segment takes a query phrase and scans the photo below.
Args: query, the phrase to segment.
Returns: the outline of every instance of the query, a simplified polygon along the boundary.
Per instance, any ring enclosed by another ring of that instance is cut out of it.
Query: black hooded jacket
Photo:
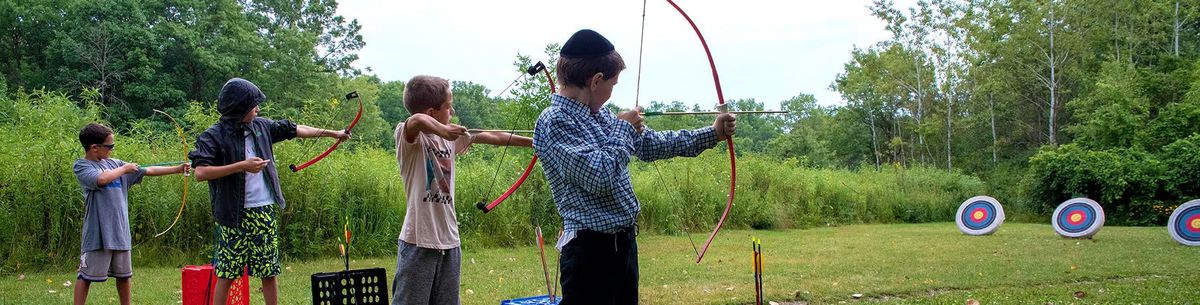
[[[222,87],[218,101],[218,110],[221,115],[220,121],[207,129],[198,137],[193,149],[188,155],[193,168],[201,166],[224,166],[245,160],[245,137],[247,128],[255,134],[254,141],[259,150],[257,154],[260,158],[273,161],[263,171],[267,186],[275,203],[284,209],[285,203],[281,190],[271,143],[296,138],[296,124],[286,120],[275,121],[259,117],[248,124],[241,122],[242,118],[266,98],[259,88],[250,82],[239,78],[232,78]],[[222,226],[236,226],[240,223],[245,202],[245,172],[238,172],[217,179],[209,180],[209,192],[214,217]]]

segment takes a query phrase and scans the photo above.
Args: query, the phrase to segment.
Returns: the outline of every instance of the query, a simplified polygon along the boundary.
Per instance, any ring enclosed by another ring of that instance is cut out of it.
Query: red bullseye
[[[982,208],[978,208],[973,210],[971,214],[972,220],[976,221],[980,221],[984,219],[987,215],[986,211]]]
[[[1068,216],[1068,223],[1072,225],[1078,225],[1083,222],[1086,218],[1083,212],[1079,211],[1073,211],[1075,212],[1071,212]]]
[[[1200,213],[1189,218],[1186,222],[1186,228],[1191,232],[1200,232]]]

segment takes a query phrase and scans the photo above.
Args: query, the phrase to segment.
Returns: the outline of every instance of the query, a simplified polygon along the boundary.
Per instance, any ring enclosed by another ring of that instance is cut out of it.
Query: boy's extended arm
[[[513,146],[532,147],[533,139],[529,137],[521,136],[505,132],[482,132],[475,135],[472,139],[472,143],[479,143],[500,146]]]
[[[432,117],[422,113],[412,114],[405,122],[403,138],[407,143],[411,143],[416,140],[416,136],[422,132],[436,135],[444,139],[451,141],[455,141],[459,137],[468,135],[466,128],[455,124],[442,124]]]
[[[157,176],[175,174],[180,174],[186,171],[189,165],[185,163],[178,166],[159,166],[147,167],[145,174],[147,176]]]
[[[106,185],[115,180],[126,174],[135,172],[140,169],[136,163],[126,163],[117,169],[104,171],[100,173],[96,180],[96,184],[100,186]]]
[[[634,153],[640,160],[648,162],[680,156],[693,157],[714,146],[719,141],[712,127],[705,127],[700,129],[690,130],[666,131],[656,131],[647,129],[643,134]]]
[[[305,138],[328,137],[340,139],[347,139],[351,136],[343,131],[345,130],[329,130],[312,127],[304,125],[296,125],[296,136],[300,138]]]
[[[736,117],[731,114],[722,114],[717,117],[712,126],[693,130],[665,131],[658,131],[648,130],[642,134],[642,138],[634,154],[641,160],[648,162],[680,156],[694,157],[706,150],[715,146],[717,142],[725,140],[734,134],[736,129]]]

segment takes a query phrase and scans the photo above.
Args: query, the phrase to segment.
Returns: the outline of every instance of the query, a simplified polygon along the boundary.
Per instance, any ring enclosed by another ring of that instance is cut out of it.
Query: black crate
[[[354,304],[358,305],[385,304],[390,304],[386,271],[384,268],[372,268],[341,271],[330,273],[319,273],[311,275],[311,290],[314,305],[341,305]]]

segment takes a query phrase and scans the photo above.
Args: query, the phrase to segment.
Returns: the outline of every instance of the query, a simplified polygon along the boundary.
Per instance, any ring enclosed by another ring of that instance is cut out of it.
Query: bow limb
[[[327,156],[339,146],[344,140],[339,138],[335,143],[321,154],[306,162],[298,166],[293,164],[288,166],[293,172],[297,172],[318,162]],[[347,100],[354,98],[357,98],[359,107],[356,115],[350,124],[346,127],[345,132],[349,134],[361,118],[363,111],[363,107],[361,98],[356,91],[346,94]]]
[[[733,204],[736,187],[736,157],[734,149],[734,143],[731,135],[726,140],[729,153],[730,167],[730,186],[725,209],[721,217],[708,238],[697,258],[696,263],[700,263],[716,235],[727,218]],[[665,0],[670,4],[683,16],[695,32],[703,47],[709,62],[717,94],[720,111],[724,113],[728,111],[725,104],[717,70],[709,48],[702,34],[692,19],[672,0]]]
[[[485,213],[487,213],[494,209],[513,194],[524,182],[528,177],[537,163],[538,157],[534,155],[518,180],[501,195],[491,202],[486,204],[482,201],[478,202],[475,206]]]
[[[494,209],[513,194],[525,181],[531,173],[537,163],[538,157],[536,153],[532,158],[520,177],[502,194],[490,203],[486,203],[482,200],[476,204],[476,207],[486,214]],[[525,72],[532,75],[540,71],[544,73],[549,83],[551,93],[556,93],[556,87],[554,83],[553,78],[542,62],[537,63]]]
[[[168,232],[178,223],[185,208],[187,200],[188,189],[189,185],[187,172],[181,174],[182,182],[182,191],[180,207],[172,223],[163,231],[154,235],[154,237],[160,237]],[[165,112],[155,109],[154,111],[167,117],[174,126],[178,136],[180,137],[180,142],[182,146],[182,155],[184,162],[188,162],[188,148],[186,135],[181,126],[174,118]]]

